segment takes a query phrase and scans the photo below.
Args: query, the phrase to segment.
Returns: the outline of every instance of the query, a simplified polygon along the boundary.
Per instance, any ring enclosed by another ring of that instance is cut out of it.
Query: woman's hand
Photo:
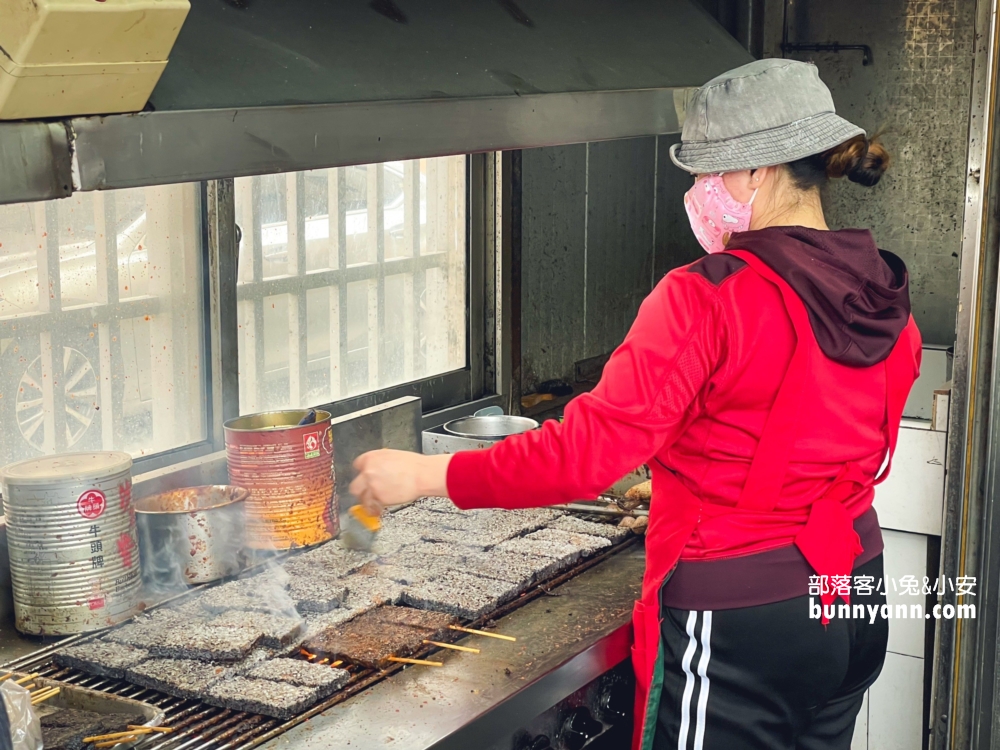
[[[350,493],[359,499],[367,511],[375,516],[380,515],[383,507],[409,502],[423,496],[447,496],[446,476],[451,456],[446,454],[434,455],[424,455],[407,451],[383,449],[362,454],[352,463],[357,475],[348,488]]]

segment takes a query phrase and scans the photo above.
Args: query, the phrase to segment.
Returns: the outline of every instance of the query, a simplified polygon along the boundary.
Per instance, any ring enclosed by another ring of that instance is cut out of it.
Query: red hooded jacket
[[[450,496],[460,508],[539,506],[595,497],[643,462],[670,471],[704,504],[736,505],[762,432],[795,347],[795,334],[780,291],[736,257],[724,252],[670,272],[644,301],[632,328],[608,362],[598,386],[567,404],[563,422],[547,421],[540,430],[510,437],[487,450],[456,453],[446,477]],[[869,232],[861,230],[819,231],[796,227],[779,227],[734,235],[728,246],[751,252],[787,282],[804,303],[818,348],[813,347],[809,387],[783,486],[775,510],[750,519],[745,515],[723,515],[700,522],[683,549],[682,560],[716,559],[788,546],[817,500],[846,463],[854,463],[873,480],[886,456],[886,388],[908,392],[919,371],[921,340],[910,314],[906,268],[895,255],[877,250]],[[879,366],[903,335],[913,363],[903,383],[886,384],[886,369]],[[871,507],[874,491],[870,482],[842,502],[851,518],[857,518]]]

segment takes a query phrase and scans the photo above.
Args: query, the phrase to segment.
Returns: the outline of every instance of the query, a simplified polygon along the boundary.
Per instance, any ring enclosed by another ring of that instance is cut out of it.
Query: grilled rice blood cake
[[[236,661],[246,658],[261,639],[263,633],[255,627],[219,627],[211,625],[196,624],[186,629],[174,628],[164,634],[160,642],[149,646],[150,653],[155,656],[179,659],[197,659],[207,661]]]
[[[231,610],[255,611],[267,613],[293,612],[294,607],[285,590],[287,585],[283,578],[269,573],[262,573],[250,578],[229,582],[201,592],[196,599],[207,612],[215,614]]]
[[[297,610],[302,613],[311,612],[323,613],[340,607],[347,594],[347,588],[344,581],[333,575],[323,573],[320,568],[313,573],[305,574],[297,573],[290,576],[289,589],[289,595]]]
[[[134,684],[162,692],[172,696],[187,699],[196,699],[201,697],[209,686],[227,675],[227,667],[219,664],[209,664],[195,660],[162,658],[144,662],[126,671],[126,679]]]
[[[424,638],[431,639],[435,636],[440,634],[451,625],[457,624],[456,618],[445,613],[417,610],[409,607],[385,606],[373,610],[367,615],[367,619],[374,623],[405,626],[425,632]]]
[[[376,576],[405,586],[426,581],[433,577],[433,573],[429,570],[397,564],[380,564],[372,563],[362,569],[364,574]]]
[[[412,527],[426,528],[438,525],[446,521],[445,517],[432,511],[423,509],[417,505],[411,505],[384,516],[383,522],[389,526],[400,524]]]
[[[305,615],[304,632],[303,642],[331,628],[338,627],[372,609],[372,606],[353,608],[339,608],[328,613],[310,614]]]
[[[621,542],[632,534],[628,529],[605,523],[598,523],[587,521],[577,517],[567,515],[549,524],[548,528],[556,530],[568,532],[572,534],[583,534],[609,539],[612,543]]]
[[[420,583],[454,570],[457,564],[456,560],[440,555],[425,554],[422,549],[433,545],[425,544],[404,548],[393,554],[382,557],[377,565],[373,564],[362,569],[362,573],[370,571],[376,575],[394,580],[406,585]]]
[[[563,544],[575,547],[586,557],[611,546],[611,541],[606,538],[577,533],[572,533],[551,528],[546,528],[527,535],[524,539],[531,540],[539,540],[557,545]]]
[[[308,662],[300,659],[286,658],[277,658],[262,662],[246,673],[247,677],[274,681],[315,688],[320,691],[320,698],[324,698],[343,687],[350,679],[350,673],[346,670]]]
[[[459,569],[480,577],[500,580],[516,584],[526,589],[535,582],[547,579],[559,571],[559,565],[549,558],[526,555],[497,548],[486,552],[467,556]]]
[[[215,683],[209,688],[204,697],[206,703],[237,711],[255,713],[282,719],[288,719],[310,707],[320,700],[321,691],[317,688],[238,676],[225,679]]]
[[[403,601],[412,607],[452,614],[465,619],[474,620],[490,612],[518,595],[524,589],[521,584],[475,576],[454,571],[431,581],[405,588],[403,594]]]
[[[406,656],[420,649],[424,639],[434,640],[451,624],[456,622],[455,618],[439,612],[421,612],[406,608],[387,606],[372,610],[358,617],[339,628],[331,628],[305,642],[306,650],[335,658],[342,658],[363,666],[377,668],[383,666],[390,656]]]
[[[512,552],[529,556],[546,558],[553,561],[560,570],[564,570],[577,562],[581,556],[581,552],[579,548],[569,544],[558,544],[540,539],[532,539],[528,537],[519,537],[508,540],[497,546],[496,550],[503,552]]]
[[[122,679],[127,668],[135,665],[149,658],[149,654],[147,650],[113,642],[95,641],[67,646],[54,655],[54,662],[61,666],[75,669],[92,674],[117,679]]]
[[[478,554],[482,551],[471,547],[457,547],[453,545],[431,542],[420,541],[412,545],[400,549],[395,554],[407,554],[411,553],[444,558],[448,559],[453,564],[458,564],[470,555]]]
[[[341,577],[349,574],[374,559],[374,555],[364,551],[348,549],[335,540],[309,551],[298,555],[287,561],[283,566],[287,573],[307,573],[318,572],[328,576]]]
[[[487,509],[460,513],[445,513],[425,511],[426,515],[441,519],[438,523],[421,527],[421,535],[424,540],[432,542],[440,542],[469,547],[489,548],[509,539],[523,535],[544,527],[547,521],[553,519],[548,515],[542,515],[531,512]]]
[[[347,596],[343,606],[350,609],[371,609],[378,606],[398,603],[401,599],[403,587],[393,581],[379,577],[356,573],[342,579],[347,588]]]
[[[463,512],[448,498],[444,497],[429,496],[421,498],[414,503],[412,507],[435,512],[448,513],[457,513],[459,514]]]
[[[148,719],[140,714],[127,714],[123,713],[99,714],[94,712],[64,708],[48,712],[50,706],[38,707],[44,750],[82,750],[85,746],[82,739],[90,736],[125,730],[130,725],[143,725]]]
[[[274,614],[233,610],[214,617],[209,624],[214,627],[226,627],[249,628],[256,630],[262,634],[258,645],[270,648],[280,649],[293,643],[303,630],[303,620],[300,616],[291,617],[280,614]]]
[[[137,616],[131,621],[109,631],[101,636],[101,640],[143,648],[147,648],[151,645],[159,642],[164,634],[177,626],[187,626],[191,625],[191,619],[174,609],[158,609],[151,612]]]

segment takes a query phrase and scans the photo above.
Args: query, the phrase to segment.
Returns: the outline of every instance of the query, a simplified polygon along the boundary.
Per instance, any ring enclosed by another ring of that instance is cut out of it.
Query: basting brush
[[[359,503],[347,509],[341,516],[341,530],[340,537],[345,547],[366,552],[371,550],[375,539],[381,527],[381,523],[379,518],[368,513]]]

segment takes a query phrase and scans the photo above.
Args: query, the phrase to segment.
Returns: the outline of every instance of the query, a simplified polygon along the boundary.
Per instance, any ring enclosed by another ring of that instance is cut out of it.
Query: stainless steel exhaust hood
[[[694,0],[323,0],[195,0],[164,73],[143,114],[72,118],[62,123],[0,123],[0,202],[56,197],[70,191],[114,188],[326,167],[408,158],[612,139],[679,131],[689,90],[717,74],[752,59]]]

